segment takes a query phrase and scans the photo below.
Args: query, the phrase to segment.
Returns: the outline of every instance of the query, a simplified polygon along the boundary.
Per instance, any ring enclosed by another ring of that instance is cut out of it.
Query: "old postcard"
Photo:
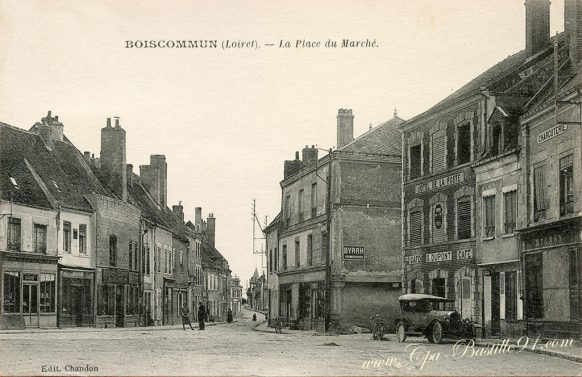
[[[582,0],[440,0],[247,2],[217,1],[4,1],[0,8],[0,375],[71,376],[182,376],[557,375],[581,375],[582,145]]]

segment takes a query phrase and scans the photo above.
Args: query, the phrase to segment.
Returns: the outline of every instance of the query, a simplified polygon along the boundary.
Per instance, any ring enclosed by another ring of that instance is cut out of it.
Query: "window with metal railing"
[[[571,154],[564,157],[559,160],[560,176],[560,216],[574,213],[574,191],[573,184],[574,186],[573,173],[573,155]]]

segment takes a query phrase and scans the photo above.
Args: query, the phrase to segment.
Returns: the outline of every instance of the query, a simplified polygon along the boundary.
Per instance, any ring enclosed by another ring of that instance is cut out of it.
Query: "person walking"
[[[189,316],[189,311],[188,304],[186,303],[184,303],[182,308],[181,309],[181,314],[183,326],[183,330],[185,330],[185,325],[187,324],[190,326],[191,330],[195,330],[194,329],[191,324],[191,322]]]
[[[198,312],[198,318],[199,326],[199,330],[204,330],[205,328],[204,321],[205,323],[206,315],[206,309],[203,304],[202,301],[199,305]]]
[[[227,321],[228,323],[232,323],[233,321],[233,317],[232,310],[229,308],[227,312]]]

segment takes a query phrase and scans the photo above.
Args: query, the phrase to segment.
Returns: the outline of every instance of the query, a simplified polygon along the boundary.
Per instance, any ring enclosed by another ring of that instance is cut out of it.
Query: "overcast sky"
[[[216,245],[244,283],[261,263],[261,257],[252,254],[251,201],[256,197],[258,216],[272,218],[279,212],[283,162],[307,144],[328,148],[336,146],[336,118],[338,108],[353,108],[356,136],[391,117],[395,107],[404,119],[417,115],[495,63],[525,47],[524,0],[440,0],[249,2],[211,1],[21,1],[3,0],[0,5],[0,121],[27,129],[50,110],[64,123],[66,135],[80,150],[100,154],[100,130],[109,116],[119,116],[127,134],[127,160],[139,174],[138,165],[149,163],[149,154],[165,154],[168,162],[168,206],[182,200],[187,218],[193,219],[195,206],[202,206],[204,218],[212,211],[217,219]],[[126,40],[257,40],[260,49],[126,49]],[[344,39],[375,39],[380,47],[361,49],[282,49],[263,45],[301,39],[321,42]],[[563,30],[563,0],[552,0],[551,34]]]

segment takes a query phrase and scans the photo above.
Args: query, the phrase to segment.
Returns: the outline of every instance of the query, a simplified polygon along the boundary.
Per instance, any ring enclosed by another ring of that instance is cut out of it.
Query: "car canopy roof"
[[[413,301],[428,300],[449,301],[455,301],[452,299],[450,299],[442,297],[425,294],[404,294],[406,295],[401,295],[399,298],[400,301]]]

